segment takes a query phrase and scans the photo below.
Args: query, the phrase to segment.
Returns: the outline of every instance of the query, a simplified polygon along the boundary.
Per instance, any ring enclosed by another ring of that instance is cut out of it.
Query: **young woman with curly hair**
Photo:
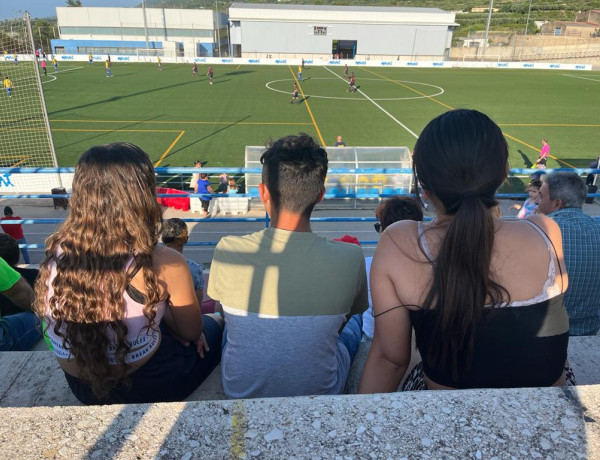
[[[222,330],[222,318],[202,316],[194,290],[190,272],[183,256],[176,251],[157,245],[162,227],[161,207],[157,202],[154,169],[147,155],[133,144],[115,143],[91,148],[79,160],[74,177],[70,214],[58,230],[47,239],[47,250],[36,287],[36,311],[43,320],[58,361],[75,396],[85,404],[134,403],[182,400],[194,391],[219,362]]]

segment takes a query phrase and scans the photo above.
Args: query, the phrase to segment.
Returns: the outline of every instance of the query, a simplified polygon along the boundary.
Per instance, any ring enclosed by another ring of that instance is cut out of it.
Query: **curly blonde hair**
[[[100,398],[106,397],[111,389],[120,383],[128,383],[126,376],[129,366],[125,361],[130,348],[126,340],[127,328],[123,322],[124,312],[123,295],[131,278],[126,269],[127,261],[134,256],[133,266],[138,267],[143,275],[145,295],[144,315],[148,318],[149,327],[155,327],[156,304],[161,301],[158,280],[153,268],[153,253],[162,230],[162,210],[157,201],[154,169],[147,154],[138,147],[127,143],[115,143],[94,147],[83,154],[77,165],[74,177],[70,214],[57,231],[46,239],[46,257],[40,268],[40,275],[35,287],[36,294],[35,311],[49,325],[53,323],[53,331],[62,339],[64,348],[68,348],[77,367],[78,377],[91,386],[93,393]],[[48,298],[51,262],[56,262],[56,275],[52,282],[53,295]],[[107,350],[114,345],[116,366],[109,364]]]

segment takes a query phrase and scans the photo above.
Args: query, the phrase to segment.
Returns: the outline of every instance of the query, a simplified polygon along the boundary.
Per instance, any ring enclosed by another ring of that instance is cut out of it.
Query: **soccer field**
[[[113,78],[106,78],[103,63],[74,63],[61,63],[59,71],[42,78],[59,166],[72,166],[86,149],[94,145],[117,141],[133,142],[146,150],[158,166],[191,166],[197,158],[210,167],[243,166],[245,145],[259,145],[283,135],[308,132],[326,146],[332,146],[340,134],[348,146],[407,146],[412,150],[417,136],[430,119],[451,108],[473,108],[485,112],[501,126],[509,142],[511,167],[524,167],[538,157],[542,137],[548,138],[553,159],[547,167],[587,167],[600,150],[600,72],[522,70],[381,68],[353,67],[359,92],[348,94],[342,67],[307,67],[299,84],[301,104],[289,104],[297,68],[290,66],[214,66],[214,85],[208,85],[206,65],[199,66],[199,77],[193,77],[190,64],[164,64],[161,72],[155,64],[113,63]]]

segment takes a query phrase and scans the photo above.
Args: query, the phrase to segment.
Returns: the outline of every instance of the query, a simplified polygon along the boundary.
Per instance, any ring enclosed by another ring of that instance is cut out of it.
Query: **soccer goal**
[[[0,111],[0,166],[5,167],[58,167],[43,93],[38,60],[36,59],[29,15],[25,14],[22,18],[4,21],[0,25],[0,72],[1,76]],[[62,187],[61,179],[58,174],[2,174],[0,178],[0,193],[50,192],[53,187]],[[50,81],[51,77],[45,77],[44,81]]]

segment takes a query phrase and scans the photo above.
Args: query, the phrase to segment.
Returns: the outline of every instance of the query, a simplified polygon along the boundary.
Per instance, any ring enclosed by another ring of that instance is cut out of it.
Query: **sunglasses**
[[[380,222],[376,222],[375,224],[374,222],[374,227],[377,233],[380,233],[381,231],[381,224]]]

